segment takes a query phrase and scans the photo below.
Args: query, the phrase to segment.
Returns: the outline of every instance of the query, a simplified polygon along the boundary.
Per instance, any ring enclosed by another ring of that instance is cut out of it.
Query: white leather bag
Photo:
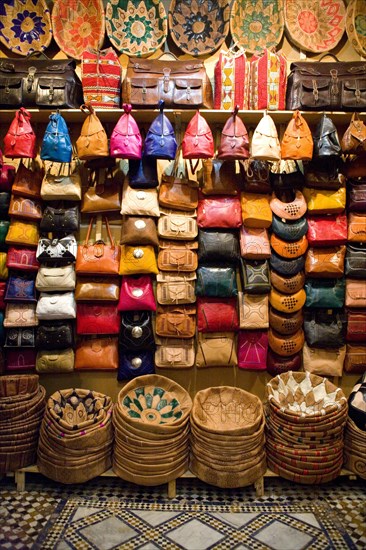
[[[139,215],[143,216],[158,217],[160,216],[160,210],[158,200],[158,194],[157,189],[135,189],[130,187],[126,178],[123,189],[122,203],[121,214],[135,216]]]
[[[37,273],[36,282],[36,287],[38,291],[48,292],[55,291],[71,291],[75,289],[76,283],[76,278],[74,266],[73,264],[59,267],[51,267],[41,266]]]
[[[275,124],[271,116],[265,113],[257,126],[253,134],[251,145],[251,157],[254,159],[272,161],[279,161],[281,158],[281,149],[277,131]]]
[[[53,320],[76,319],[76,303],[73,292],[66,292],[61,294],[55,294],[41,293],[37,304],[36,313],[39,320]]]

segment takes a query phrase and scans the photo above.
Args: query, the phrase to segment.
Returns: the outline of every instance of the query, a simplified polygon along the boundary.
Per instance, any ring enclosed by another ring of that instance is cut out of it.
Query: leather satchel
[[[110,212],[119,212],[121,208],[121,187],[116,177],[109,171],[100,169],[90,173],[89,186],[83,195],[81,209],[81,213],[96,214],[102,214]]]
[[[171,175],[167,175],[164,171],[159,189],[159,202],[160,206],[177,210],[189,211],[195,209],[198,204],[198,187],[197,182],[188,178],[186,174],[185,165],[185,160],[181,164],[182,170],[179,165],[180,154],[178,150],[174,163]]]
[[[65,208],[58,209],[50,206],[46,206],[40,224],[40,230],[43,232],[54,232],[58,233],[62,232],[67,233],[74,233],[78,231],[80,224],[80,215],[78,206],[74,206],[69,208],[63,209]]]
[[[123,188],[121,214],[123,215],[160,217],[160,212],[158,200],[158,193],[156,188],[146,189],[134,189],[128,185],[127,177]]]
[[[269,265],[267,260],[247,260],[241,259],[240,264],[240,271],[242,282],[243,292],[250,294],[265,294],[269,293],[271,288],[269,274]]]
[[[236,336],[235,332],[205,333],[199,332],[197,338],[197,348],[195,365],[199,368],[212,367],[230,367],[237,366],[238,361],[237,356],[237,349]]]
[[[231,298],[237,296],[238,293],[236,279],[236,269],[232,266],[208,266],[200,265],[197,270],[197,274],[196,295],[204,297]]]
[[[14,118],[10,125],[7,133],[4,138],[4,155],[9,158],[28,158],[35,159],[37,154],[36,147],[36,136],[33,130],[30,122],[31,118],[31,114],[22,106],[16,113]]]
[[[145,375],[153,374],[155,373],[153,357],[153,353],[148,350],[142,350],[138,352],[124,352],[120,353],[119,364],[117,376],[117,381],[131,380],[137,377]]]
[[[270,206],[270,200],[269,196],[260,194],[242,192],[240,200],[241,200],[242,218],[244,226],[252,228],[268,228],[272,222],[272,212]]]
[[[308,217],[308,228],[307,237],[310,247],[337,246],[344,245],[347,240],[347,218],[346,214],[339,214],[337,215]]]
[[[45,293],[41,292],[39,299],[37,303],[36,313],[39,320],[53,320],[76,319],[76,304],[73,292],[69,291],[64,293]]]
[[[192,240],[196,238],[198,234],[198,228],[197,221],[192,217],[182,212],[180,213],[166,213],[162,212],[162,214],[158,221],[158,233],[160,237],[180,241],[184,240],[185,241]]]
[[[49,172],[46,173],[42,181],[41,189],[40,193],[43,200],[46,201],[54,201],[58,200],[69,201],[80,201],[82,194],[80,172],[76,170],[68,174],[62,174],[54,175]]]
[[[357,212],[350,212],[348,216],[348,223],[347,240],[353,242],[360,242],[358,243],[366,242],[366,214]],[[5,240],[7,241],[8,236]]]
[[[267,230],[264,228],[249,228],[242,225],[240,231],[240,250],[242,258],[252,260],[261,260],[270,258],[271,252],[269,239]]]
[[[357,342],[364,343],[366,340],[366,310],[360,309],[355,309],[351,308],[346,310],[347,318],[347,331],[346,338],[347,342]]]
[[[242,224],[241,204],[240,203],[239,197],[231,196],[221,196],[217,197],[201,197],[198,203],[197,216],[197,223],[200,228],[225,228],[234,229],[239,228]]]
[[[205,118],[197,111],[188,124],[185,131],[182,143],[182,153],[184,159],[203,159],[212,158],[214,155],[214,142],[212,132]]]
[[[305,342],[303,349],[303,367],[305,372],[309,372],[313,374],[324,376],[342,376],[343,369],[346,352],[346,347],[345,345],[336,349],[323,349],[311,347]]]
[[[198,258],[200,263],[210,263],[216,264],[220,263],[231,264],[237,264],[240,259],[239,240],[234,232],[205,230],[200,229],[198,237],[199,248],[198,249]]]
[[[5,302],[36,302],[37,300],[36,296],[35,279],[33,273],[28,273],[18,274],[12,273],[9,277],[7,283],[6,293],[4,298]]]
[[[309,279],[306,280],[304,288],[306,293],[306,298],[305,307],[314,308],[333,309],[342,308],[345,300],[345,278],[333,279]]]
[[[144,217],[136,217],[130,216],[125,218],[122,223],[122,226],[120,243],[130,245],[150,245],[158,248],[159,243],[156,225],[152,218]]]
[[[243,160],[249,158],[249,139],[247,130],[241,118],[237,116],[238,114],[238,107],[235,107],[232,114],[226,122],[222,130],[220,143],[217,154],[217,159],[228,160]]]
[[[291,356],[299,352],[303,348],[305,340],[304,333],[301,327],[295,334],[285,335],[277,333],[270,326],[268,333],[268,343],[271,349],[277,354],[284,357]]]
[[[313,153],[313,138],[309,127],[306,121],[299,111],[297,109],[293,114],[293,115],[284,133],[281,144],[281,158],[284,160],[288,159],[293,160],[299,160],[308,161],[312,159]]]
[[[341,145],[343,153],[352,154],[358,155],[359,154],[366,151],[366,126],[357,113],[353,113],[351,121],[342,138]]]
[[[79,340],[76,346],[75,355],[75,370],[117,370],[119,362],[118,355],[118,337],[104,337],[100,338],[84,338]]]
[[[299,257],[306,253],[308,245],[307,239],[305,235],[298,240],[289,242],[280,238],[277,235],[273,234],[271,236],[270,243],[273,250],[279,255],[284,258],[290,259]]]
[[[156,305],[151,276],[147,275],[142,275],[137,277],[127,276],[122,277],[122,281],[118,306],[119,311],[143,310],[154,311],[156,310]]]
[[[335,190],[322,190],[306,188],[303,188],[303,193],[307,203],[307,208],[309,213],[318,215],[321,214],[334,214],[343,212],[346,206],[346,186],[342,186]]]
[[[193,338],[196,330],[196,309],[195,305],[180,305],[164,306],[158,305],[156,317],[156,334],[161,337],[185,338]]]
[[[21,161],[16,172],[14,182],[12,188],[12,193],[15,195],[20,195],[24,197],[30,197],[36,199],[40,199],[41,195],[40,193],[43,175],[42,171],[36,169],[32,170],[24,165],[22,161]]]
[[[366,308],[366,286],[365,281],[361,280],[347,278],[345,288],[346,286],[345,295],[345,306],[355,308]]]
[[[92,244],[90,244],[90,238],[91,232],[94,222],[94,218],[91,218],[89,225],[87,234],[83,244],[78,245],[78,249],[75,268],[77,274],[102,275],[119,275],[120,251],[120,247],[115,244],[109,225],[108,219],[104,218],[110,244],[108,245],[101,240],[96,241]]]
[[[253,330],[249,331],[243,330],[239,332],[238,339],[238,367],[242,369],[253,370],[265,370],[267,362],[268,340],[267,330]]]
[[[120,326],[120,316],[116,304],[98,304],[98,305],[83,303],[78,303],[77,307],[76,330],[78,335],[119,334]]]
[[[119,345],[122,350],[133,352],[144,350],[153,350],[155,347],[154,335],[152,326],[151,313],[147,311],[127,311],[122,313],[121,318],[121,330],[119,336]]]
[[[107,135],[91,104],[84,104],[79,108],[84,112],[88,114],[82,126],[80,135],[76,142],[76,147],[78,158],[81,160],[90,160],[109,156],[109,148]]]
[[[203,168],[202,175],[203,182],[202,183],[201,190],[204,195],[229,195],[236,196],[239,192],[239,179],[234,161],[228,161],[216,159],[203,159],[202,164]]]
[[[329,314],[327,310],[317,310],[315,311],[307,311],[304,315],[304,331],[307,344],[311,347],[330,348],[338,348],[345,345],[346,337],[347,319],[344,313]]]
[[[322,117],[316,127],[313,137],[314,147],[313,154],[313,158],[318,159],[328,159],[332,157],[338,157],[342,152],[339,140],[337,129],[330,117],[323,113]]]
[[[16,218],[20,218],[32,220],[42,220],[42,207],[40,202],[36,200],[29,198],[19,196],[11,195],[11,198],[8,212],[10,216]]]
[[[155,364],[157,368],[168,368],[181,369],[193,367],[195,362],[195,346],[194,339],[164,338],[159,338],[157,342],[157,346],[155,354]]]
[[[344,371],[348,373],[357,374],[364,374],[366,371],[366,345],[361,345],[347,344],[346,349],[346,355],[344,365]]]
[[[40,265],[36,258],[36,250],[34,249],[22,247],[23,248],[10,246],[8,249],[6,263],[8,269],[14,269],[22,271],[38,271]]]
[[[354,243],[348,243],[346,248],[345,267],[345,275],[352,278],[361,279],[366,279],[366,245],[362,244]]]
[[[159,249],[157,266],[162,271],[189,272],[195,271],[198,266],[198,259],[197,252],[185,246],[181,246],[178,244],[164,245],[166,247]]]
[[[36,313],[36,303],[8,303],[6,306],[4,321],[4,327],[8,328],[11,327],[32,327],[37,326],[39,322]]]
[[[66,373],[74,371],[74,364],[75,358],[74,351],[71,347],[67,349],[59,350],[54,350],[38,351],[36,361],[36,372],[41,373]]]
[[[305,267],[305,272],[307,276],[318,278],[338,278],[343,276],[344,272],[344,262],[346,251],[346,247],[343,245],[339,247],[323,248],[309,248],[306,256]]]
[[[64,321],[54,322],[50,323],[44,322],[37,327],[36,334],[36,348],[43,350],[54,350],[72,348],[74,344],[73,326],[71,321]]]
[[[76,302],[116,302],[119,300],[120,290],[120,282],[118,278],[108,277],[84,277],[78,276],[75,291],[75,298]]]
[[[263,329],[268,328],[269,324],[268,313],[268,295],[257,295],[245,294],[239,290],[238,295],[239,324],[240,329]]]
[[[269,311],[269,325],[278,333],[284,335],[288,335],[296,333],[303,325],[304,316],[301,308],[294,313],[279,312],[279,311],[271,307]]]
[[[306,234],[308,230],[308,224],[307,220],[304,216],[299,219],[294,221],[290,221],[273,214],[272,225],[271,229],[272,229],[274,235],[285,241],[292,243],[293,242],[303,238]]]
[[[366,212],[366,184],[356,183],[349,181],[348,184],[348,202],[347,206],[349,211]]]
[[[119,275],[158,274],[158,267],[154,249],[151,245],[143,246],[139,246],[121,245],[121,255],[119,269]]]
[[[157,302],[162,305],[174,305],[195,303],[196,299],[195,288],[196,273],[194,272],[183,273],[169,272],[162,272],[157,274],[157,284],[156,288],[157,294]]]
[[[77,255],[77,243],[73,233],[64,237],[57,239],[43,237],[39,239],[36,253],[36,257],[39,263],[50,265],[56,265],[54,264],[62,265],[75,262]]]
[[[16,328],[11,328],[6,331],[6,335],[4,347],[7,348],[35,348],[35,327],[26,328],[20,327]]]

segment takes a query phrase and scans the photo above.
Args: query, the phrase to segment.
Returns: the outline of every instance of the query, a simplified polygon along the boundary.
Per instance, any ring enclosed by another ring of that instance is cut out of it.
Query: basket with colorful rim
[[[290,447],[280,444],[268,437],[266,438],[266,446],[269,452],[273,451],[281,455],[289,457],[305,463],[310,462],[325,462],[331,459],[339,458],[343,451],[343,445],[338,443],[337,446],[332,446],[322,449],[322,448],[314,450],[313,454],[308,450],[293,449],[290,445]]]
[[[366,0],[352,0],[348,5],[346,15],[346,30],[349,42],[350,42],[357,53],[363,57],[366,57]]]
[[[267,456],[267,463],[269,468],[275,473],[284,478],[294,482],[313,485],[317,484],[326,483],[335,479],[339,476],[342,467],[337,467],[331,472],[327,474],[316,474],[312,473],[308,475],[304,474],[299,474],[291,471],[279,465],[272,460],[270,456]]]

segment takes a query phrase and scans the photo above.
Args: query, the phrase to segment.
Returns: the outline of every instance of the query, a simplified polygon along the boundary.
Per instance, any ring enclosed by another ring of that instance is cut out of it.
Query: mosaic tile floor
[[[12,478],[3,478],[0,482],[0,549],[110,550],[118,548],[129,550],[181,549],[190,550],[222,549],[253,550],[354,549],[366,548],[366,482],[361,480],[351,481],[342,477],[332,484],[316,487],[301,486],[276,478],[265,478],[265,497],[256,497],[253,487],[237,490],[219,490],[204,484],[195,479],[182,479],[177,481],[177,497],[171,500],[166,497],[166,486],[144,488],[125,483],[113,478],[100,478],[81,486],[61,486],[39,475],[27,474],[26,492],[17,494]]]

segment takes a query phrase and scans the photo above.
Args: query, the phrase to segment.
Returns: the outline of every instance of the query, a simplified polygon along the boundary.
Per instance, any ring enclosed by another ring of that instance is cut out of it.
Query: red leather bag
[[[123,276],[122,281],[118,306],[118,310],[121,311],[143,310],[156,311],[156,303],[153,290],[152,280],[149,275],[143,275],[138,277],[130,276]]]
[[[10,191],[15,177],[15,167],[11,165],[3,164],[3,155],[0,149],[0,191]]]
[[[212,158],[214,155],[214,142],[211,130],[205,118],[201,116],[198,110],[188,124],[184,136],[182,143],[182,150],[183,158],[188,159],[197,159]]]
[[[239,332],[238,339],[238,367],[243,369],[260,370],[265,370],[266,368],[268,345],[268,335],[266,330],[252,330],[248,331],[244,330]]]
[[[223,299],[217,298],[197,297],[197,322],[198,332],[218,332],[237,331],[239,328],[239,323],[237,309],[237,302],[236,298]]]
[[[91,305],[82,303],[78,303],[77,306],[76,330],[78,335],[107,334],[118,334],[120,329],[120,316],[116,305]]]
[[[218,149],[217,158],[224,160],[246,160],[249,156],[249,139],[247,130],[241,118],[237,116],[238,112],[238,107],[235,107],[232,115],[226,122],[222,130],[220,145]]]
[[[35,369],[37,352],[35,348],[19,348],[15,349],[7,349],[6,354],[6,371],[17,372],[26,371]]]
[[[0,282],[0,310],[5,310],[6,306],[6,304],[4,301],[4,299],[6,288],[7,283],[5,282]]]
[[[201,197],[198,203],[197,216],[197,222],[199,227],[206,228],[239,228],[242,224],[242,218],[240,198],[233,196],[213,196],[209,197]]]
[[[30,123],[31,115],[25,108],[22,107],[16,112],[15,117],[11,123],[8,131],[4,138],[4,153],[6,157],[13,158],[36,158],[36,136]]]
[[[40,265],[36,258],[36,249],[26,248],[18,248],[11,245],[8,250],[7,257],[7,267],[10,269],[14,269],[26,271],[36,271],[39,269]]]
[[[366,340],[366,310],[360,309],[348,309],[347,312],[347,329],[346,338],[347,342],[359,342],[364,343]]]
[[[320,247],[337,246],[345,244],[347,240],[347,218],[346,214],[340,214],[336,215],[327,215],[312,217],[308,216],[307,220],[308,222],[308,228],[307,237],[309,246],[316,247]]]

